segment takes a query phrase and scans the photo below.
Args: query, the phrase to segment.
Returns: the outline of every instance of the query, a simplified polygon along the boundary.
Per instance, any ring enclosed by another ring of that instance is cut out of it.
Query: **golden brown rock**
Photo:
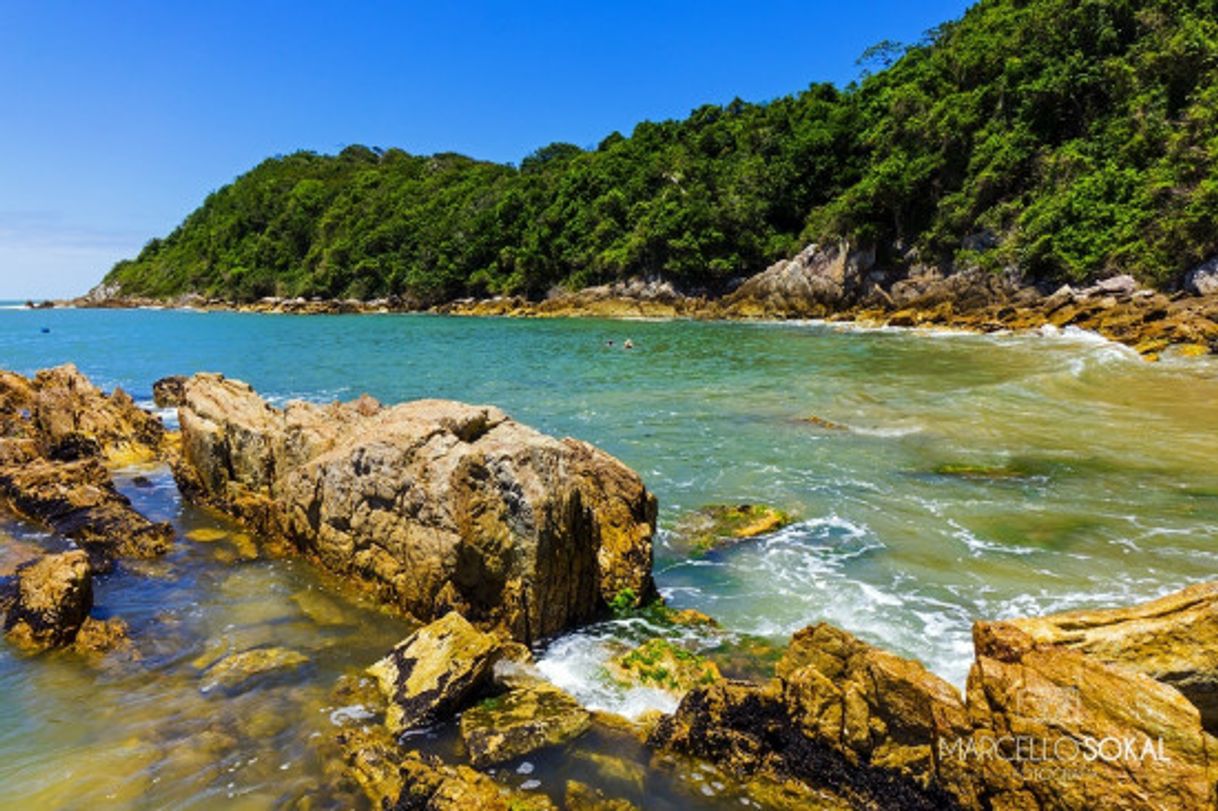
[[[594,618],[613,599],[628,593],[636,603],[652,595],[651,564],[656,502],[631,470],[587,443],[548,437],[511,420],[498,409],[429,399],[386,408],[292,403],[283,410],[273,409],[244,384],[214,375],[197,375],[185,382],[182,409],[183,460],[174,471],[186,496],[224,509],[259,531],[284,537],[331,569],[372,584],[384,598],[424,622],[454,609],[484,627],[501,627],[527,643]]]
[[[390,654],[367,669],[377,681],[388,702],[385,725],[395,734],[417,726],[442,720],[458,711],[490,686],[494,666],[502,647],[500,640],[475,628],[459,614],[453,612],[421,628],[396,646]]]
[[[10,642],[32,651],[72,644],[92,607],[92,567],[84,551],[76,550],[59,554],[47,555],[18,569],[12,589],[11,604],[5,613],[4,626]]]
[[[1176,688],[1198,708],[1206,729],[1212,733],[1218,730],[1218,582],[1191,586],[1147,603],[1105,610],[1076,611],[1010,621],[1038,643],[1072,648],[1102,661],[1127,667]]]
[[[537,684],[526,688],[513,690],[505,694],[488,698],[463,712],[460,721],[460,732],[473,766],[481,768],[509,761],[541,749],[566,743],[580,736],[591,727],[590,714],[570,695],[551,685]]]

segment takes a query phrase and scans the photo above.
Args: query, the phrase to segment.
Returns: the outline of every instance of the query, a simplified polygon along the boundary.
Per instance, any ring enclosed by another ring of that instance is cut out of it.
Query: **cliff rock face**
[[[1071,648],[1108,663],[1120,665],[1176,688],[1197,707],[1207,731],[1218,732],[1218,582],[1193,585],[1148,603],[1106,610],[1076,611],[1016,620],[1010,622],[1038,643]]]
[[[285,538],[335,572],[358,577],[376,588],[382,597],[424,622],[454,609],[482,627],[502,627],[518,640],[533,641],[594,618],[609,601],[622,594],[641,600],[654,592],[650,571],[656,504],[636,474],[608,455],[581,441],[551,438],[514,421],[496,408],[429,399],[385,408],[370,398],[327,406],[293,403],[281,410],[269,406],[247,384],[204,373],[181,384],[182,458],[174,473],[187,497],[223,509],[261,532]]]

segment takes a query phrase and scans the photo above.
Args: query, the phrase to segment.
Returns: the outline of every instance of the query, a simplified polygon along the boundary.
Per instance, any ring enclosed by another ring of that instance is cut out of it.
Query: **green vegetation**
[[[981,0],[959,21],[943,25],[912,48],[883,42],[866,55],[888,66],[842,91],[825,84],[767,103],[700,107],[683,121],[641,122],[628,138],[614,132],[590,151],[562,143],[543,147],[513,167],[447,154],[424,157],[352,146],[335,156],[302,153],[271,159],[216,192],[165,239],[151,241],[136,259],[118,263],[107,278],[127,293],[162,297],[192,291],[242,301],[269,295],[373,298],[397,295],[424,305],[463,296],[508,293],[538,296],[557,285],[577,287],[638,275],[663,276],[681,285],[713,292],[814,240],[844,239],[877,246],[881,260],[973,263],[994,270],[1014,266],[1045,281],[1078,280],[1120,270],[1162,287],[1173,284],[1181,272],[1218,251],[1218,0]]]

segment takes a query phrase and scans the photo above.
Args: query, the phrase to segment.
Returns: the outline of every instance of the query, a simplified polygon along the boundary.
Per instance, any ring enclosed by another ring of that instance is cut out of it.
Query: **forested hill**
[[[892,63],[843,91],[826,84],[763,104],[704,105],[682,121],[641,122],[628,137],[613,132],[592,150],[552,143],[510,167],[451,154],[416,157],[399,150],[350,147],[335,156],[301,153],[270,159],[214,193],[169,236],[151,241],[134,260],[119,262],[106,278],[126,294],[164,297],[192,291],[237,300],[272,295],[371,298],[397,294],[427,302],[504,292],[537,295],[558,284],[576,287],[631,276],[664,276],[687,288],[716,289],[814,241],[841,238],[877,246],[883,261],[953,262],[995,269],[1014,266],[1045,281],[1076,280],[1122,271],[1164,288],[1218,248],[1218,0],[982,0],[958,21],[945,24],[911,47],[882,47],[872,55]]]

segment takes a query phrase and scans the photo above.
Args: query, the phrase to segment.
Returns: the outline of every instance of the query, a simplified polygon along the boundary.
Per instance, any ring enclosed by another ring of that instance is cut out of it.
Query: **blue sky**
[[[489,160],[514,161],[553,140],[591,146],[614,129],[627,133],[639,120],[681,117],[702,103],[771,99],[823,80],[845,84],[859,75],[855,60],[867,46],[884,39],[916,41],[926,29],[964,13],[963,0],[828,2],[473,3],[147,2],[78,3],[0,0],[0,298],[55,297],[84,293],[120,258],[134,254],[148,238],[166,234],[209,193],[268,156],[304,148],[331,153],[350,143],[401,147],[412,152],[458,151]]]

